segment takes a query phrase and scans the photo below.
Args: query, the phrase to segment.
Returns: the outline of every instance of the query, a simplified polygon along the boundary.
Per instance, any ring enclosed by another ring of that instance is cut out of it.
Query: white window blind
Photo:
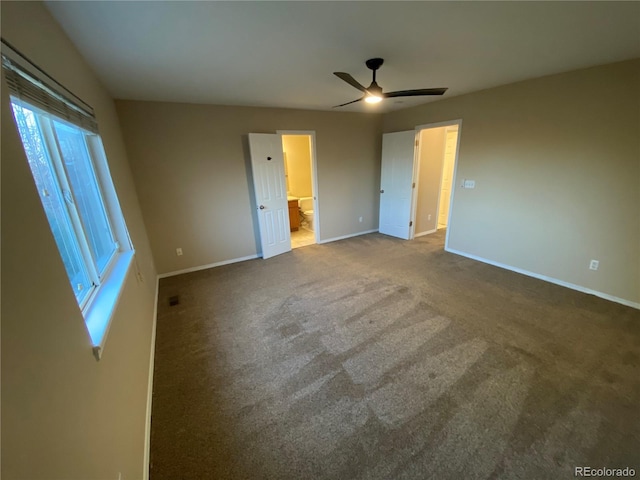
[[[13,48],[3,41],[2,65],[10,92],[14,96],[47,112],[65,120],[89,132],[98,134],[98,127],[92,107],[87,104],[67,90],[56,81],[21,57]]]

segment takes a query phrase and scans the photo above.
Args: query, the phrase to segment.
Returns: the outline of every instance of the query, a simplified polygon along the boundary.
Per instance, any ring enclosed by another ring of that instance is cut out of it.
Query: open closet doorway
[[[285,172],[291,239],[291,248],[297,248],[318,243],[320,226],[317,196],[316,164],[315,157],[315,132],[303,131],[278,131],[282,138],[285,166]]]
[[[417,186],[414,199],[414,237],[437,233],[448,238],[448,231],[454,188],[454,182],[460,127],[460,120],[446,124],[425,125],[417,127],[418,135],[418,147],[416,167]]]

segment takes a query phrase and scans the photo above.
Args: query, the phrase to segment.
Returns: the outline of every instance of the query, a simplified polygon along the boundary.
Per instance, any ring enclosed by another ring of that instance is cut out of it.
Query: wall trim
[[[369,230],[347,235],[322,240],[317,243],[322,244],[323,244],[332,242],[345,239],[350,238],[357,236],[373,233],[377,233],[379,229],[371,229],[373,230]]]
[[[430,234],[435,233],[437,232],[437,228],[435,229],[434,229],[427,231],[415,234],[414,233],[414,238],[420,237],[423,236]]]
[[[152,329],[150,355],[148,381],[147,404],[145,431],[144,462],[143,465],[143,480],[149,480],[150,472],[150,445],[152,404],[153,386],[153,381],[155,354],[156,330],[158,309],[159,289],[159,278],[157,275],[156,280],[154,307]]]
[[[160,279],[193,272],[239,262],[260,258],[262,258],[262,254],[255,254],[247,256],[231,259],[213,263],[170,272],[158,274],[158,279]],[[378,232],[378,229],[373,229],[352,234],[322,240],[316,243],[322,244],[367,234]]]
[[[180,270],[159,274],[158,277],[160,279],[178,275],[216,267],[239,262],[255,259],[261,257],[261,255],[256,254],[247,256],[236,258],[199,266],[187,268],[187,269]]]
[[[511,266],[461,251],[455,249],[445,248],[445,251],[472,259],[477,261],[495,266],[531,277],[584,293],[592,295],[617,303],[640,310],[640,303],[638,303],[605,293],[590,289],[586,287],[574,284],[526,270]]]
[[[443,127],[453,126],[457,125],[460,129],[463,122],[462,118],[456,118],[458,119],[453,119],[425,124],[416,125],[415,128],[416,131],[420,131],[424,129],[438,128]]]

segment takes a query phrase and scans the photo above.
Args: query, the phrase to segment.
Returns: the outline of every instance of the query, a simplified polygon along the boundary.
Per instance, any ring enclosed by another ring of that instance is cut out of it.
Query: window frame
[[[11,103],[32,111],[48,155],[47,159],[54,174],[54,180],[59,194],[63,200],[67,216],[82,258],[84,267],[92,284],[89,292],[78,302],[81,310],[85,315],[100,287],[108,276],[120,251],[120,244],[114,232],[112,215],[106,205],[95,166],[94,154],[88,146],[88,137],[96,135],[55,116],[14,96],[10,96]],[[88,164],[97,188],[98,199],[106,217],[110,236],[114,242],[114,248],[104,268],[100,271],[95,253],[90,246],[89,235],[87,231],[86,223],[77,206],[77,193],[71,183],[57,134],[53,122],[60,122],[82,133],[84,145],[88,156]],[[70,195],[71,201],[67,198],[66,191]]]
[[[43,109],[11,92],[10,99],[13,119],[21,141],[25,147],[13,107],[14,103],[33,112],[43,147],[46,151],[47,159],[54,183],[66,211],[65,221],[70,222],[71,230],[80,249],[81,260],[92,284],[91,291],[80,300],[74,293],[74,297],[84,319],[93,348],[93,352],[97,360],[101,358],[113,315],[123,289],[135,252],[131,242],[109,170],[108,163],[100,135],[84,128]],[[97,260],[98,252],[93,252],[90,242],[86,224],[76,202],[77,195],[71,182],[54,122],[58,122],[81,133],[84,147],[87,155],[88,168],[97,189],[97,200],[105,216],[109,233],[115,247],[101,272]],[[73,290],[72,280],[65,267],[65,274],[69,280],[69,288]],[[47,221],[53,236],[52,224],[48,217]],[[43,209],[45,208],[40,192],[38,192]],[[36,180],[30,168],[30,172],[35,184]],[[56,246],[62,260],[62,253],[56,244]],[[69,192],[71,202],[67,197],[65,191]],[[143,279],[138,272],[138,280]]]
[[[99,285],[96,275],[94,262],[88,262],[86,257],[92,257],[87,244],[87,240],[76,204],[75,196],[63,165],[64,161],[52,126],[52,121],[48,114],[42,111],[38,112],[36,108],[26,102],[21,102],[15,97],[10,97],[12,104],[17,103],[33,110],[40,128],[41,135],[53,170],[56,185],[62,197],[72,231],[79,248],[84,267],[92,284],[88,293],[79,303],[80,309],[84,312],[85,307],[90,301]],[[72,198],[70,202],[64,190],[66,190]]]
[[[74,222],[77,217],[78,227],[82,232],[85,240],[83,245],[88,251],[89,257],[92,262],[93,266],[90,273],[95,276],[94,283],[102,283],[104,278],[120,248],[119,243],[115,235],[113,225],[113,219],[109,211],[106,206],[105,199],[96,170],[94,156],[92,152],[89,148],[89,137],[98,135],[87,131],[71,123],[58,118],[55,119],[47,118],[47,128],[51,131],[46,133],[54,140],[57,148],[57,153],[55,161],[57,169],[64,173],[64,179],[67,187],[73,198],[72,205],[75,213]],[[86,223],[77,206],[76,195],[69,179],[70,172],[66,165],[60,144],[60,140],[53,123],[58,122],[70,128],[74,128],[82,133],[83,146],[87,154],[88,159],[87,164],[95,183],[97,195],[101,209],[107,221],[107,224],[109,236],[113,241],[115,247],[101,272],[98,264],[97,253],[91,249],[89,239],[90,235]],[[50,116],[55,118],[55,114]]]

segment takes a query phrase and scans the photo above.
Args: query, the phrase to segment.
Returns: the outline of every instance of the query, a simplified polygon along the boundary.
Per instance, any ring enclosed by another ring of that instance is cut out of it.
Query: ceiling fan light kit
[[[369,87],[365,87],[357,81],[349,74],[345,72],[333,72],[337,77],[364,93],[363,97],[346,103],[334,106],[336,108],[344,106],[364,100],[365,102],[373,104],[381,102],[385,98],[417,96],[425,96],[442,95],[446,92],[447,88],[436,88],[396,91],[384,93],[382,89],[376,82],[376,71],[381,67],[384,62],[383,58],[373,58],[365,61],[366,67],[372,70],[373,76],[372,82]]]

